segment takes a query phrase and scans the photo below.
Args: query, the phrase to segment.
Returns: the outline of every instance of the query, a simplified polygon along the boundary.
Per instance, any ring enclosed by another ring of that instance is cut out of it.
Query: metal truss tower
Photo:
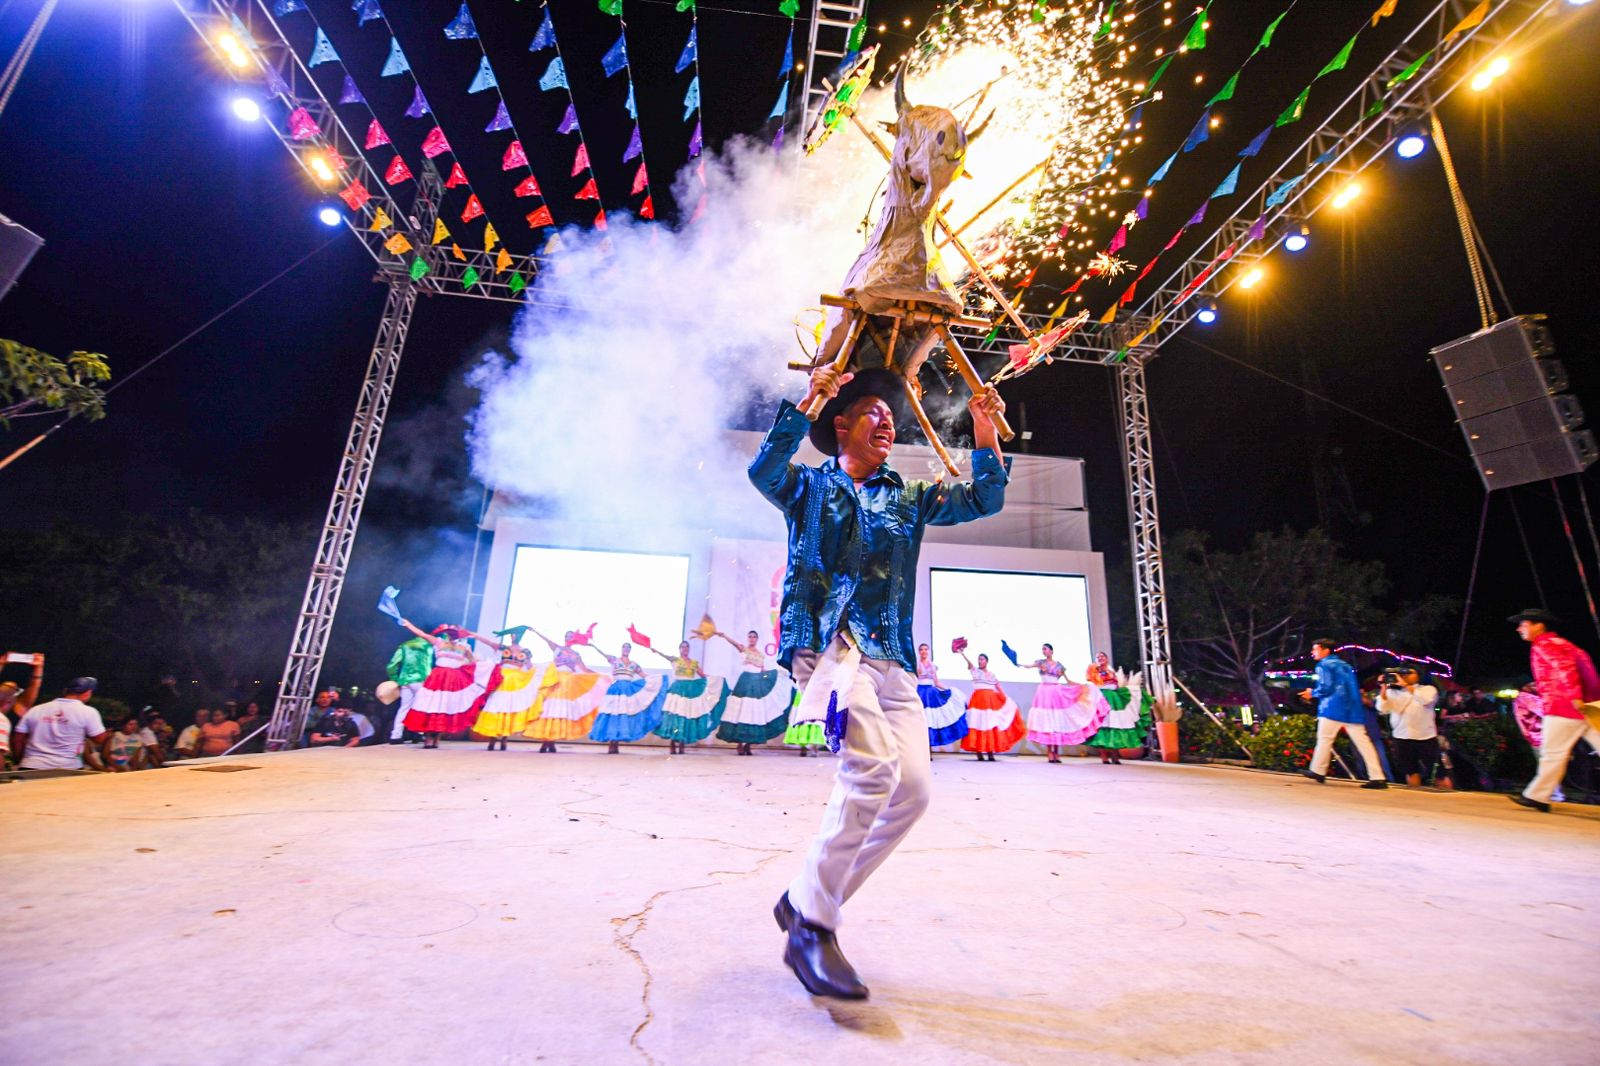
[[[847,53],[849,37],[856,24],[864,15],[867,0],[813,0],[804,73],[805,89],[801,103],[802,120],[800,126],[802,132],[809,129],[813,120],[832,94],[824,85],[824,81],[833,79],[835,69]]]

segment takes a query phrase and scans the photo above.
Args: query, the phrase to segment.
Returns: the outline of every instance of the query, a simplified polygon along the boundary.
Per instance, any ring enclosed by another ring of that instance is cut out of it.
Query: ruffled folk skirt
[[[533,717],[522,733],[529,738],[544,741],[583,739],[589,733],[606,692],[606,675],[560,670],[552,664],[546,671],[541,683]]]
[[[968,733],[961,739],[960,750],[987,753],[1008,752],[1022,737],[1027,727],[1015,703],[1000,690],[993,688],[976,688],[968,702],[966,710]]]
[[[1145,746],[1152,718],[1153,700],[1147,693],[1138,693],[1138,700],[1128,688],[1107,688],[1100,691],[1103,698],[1111,710],[1101,729],[1086,742],[1090,746],[1109,749],[1135,749]]]
[[[589,735],[593,741],[632,743],[640,740],[660,724],[667,691],[667,675],[653,675],[646,678],[617,679],[607,688],[598,714]]]
[[[952,699],[953,691],[927,683],[919,683],[917,689],[927,718],[930,746],[935,748],[954,743],[965,737],[969,731],[966,705],[960,701]]]
[[[746,672],[739,675],[729,695],[726,708],[717,729],[717,739],[733,744],[762,744],[786,732],[794,688],[786,683],[780,683],[780,674],[776,669],[762,672]]]
[[[472,731],[484,737],[499,738],[522,733],[534,716],[539,693],[535,680],[538,675],[535,671],[514,666],[496,665],[487,692],[479,696],[476,705],[478,712]]]
[[[405,727],[412,731],[426,733],[451,733],[463,731],[471,727],[476,719],[475,704],[483,689],[477,678],[476,663],[468,662],[458,666],[436,665],[425,679],[405,718]]]
[[[711,734],[720,723],[728,701],[729,691],[725,680],[721,677],[680,679],[675,680],[667,691],[664,703],[662,721],[653,732],[665,739],[678,741],[688,744],[697,743]]]
[[[1027,716],[1027,739],[1034,743],[1049,746],[1075,745],[1084,743],[1097,733],[1105,723],[1112,710],[1098,689],[1093,686],[1070,683],[1040,683]]]

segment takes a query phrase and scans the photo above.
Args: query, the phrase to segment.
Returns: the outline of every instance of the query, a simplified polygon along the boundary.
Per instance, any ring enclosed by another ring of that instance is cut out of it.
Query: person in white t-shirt
[[[70,682],[59,699],[33,706],[16,726],[14,744],[21,769],[83,769],[83,745],[99,746],[107,732],[97,711],[86,702],[97,686],[96,678],[84,677]]]
[[[1436,716],[1438,690],[1434,686],[1421,684],[1418,672],[1415,668],[1401,668],[1385,676],[1381,682],[1376,703],[1376,710],[1389,714],[1395,745],[1396,770],[1409,785],[1417,786],[1433,778],[1440,761],[1440,747]],[[1452,784],[1446,771],[1439,770],[1437,781],[1438,787],[1451,788]]]

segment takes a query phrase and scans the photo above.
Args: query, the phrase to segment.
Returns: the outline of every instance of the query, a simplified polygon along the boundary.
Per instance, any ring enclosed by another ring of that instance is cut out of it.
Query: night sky
[[[0,503],[14,529],[68,520],[111,525],[128,513],[174,514],[188,508],[302,524],[309,532],[326,504],[384,295],[359,241],[314,221],[315,194],[269,131],[229,115],[230,86],[172,4],[66,1],[55,16],[0,124],[0,210],[49,241],[0,310],[0,334],[62,356],[76,347],[107,352],[118,379],[302,257],[296,269],[114,393],[104,422],[70,426],[0,475]],[[1391,155],[1365,178],[1366,195],[1345,215],[1319,214],[1306,253],[1275,253],[1255,295],[1231,292],[1214,327],[1191,326],[1165,347],[1149,373],[1164,527],[1206,529],[1226,549],[1264,528],[1325,526],[1359,558],[1382,559],[1403,596],[1465,593],[1483,495],[1427,350],[1478,328],[1469,275],[1436,150],[1408,162]],[[1592,422],[1600,418],[1592,248],[1600,230],[1592,194],[1600,159],[1594,116],[1600,101],[1600,10],[1559,8],[1559,26],[1530,40],[1492,92],[1455,96],[1440,110],[1464,187],[1515,313],[1544,313]],[[437,297],[418,305],[359,555],[376,537],[410,533],[469,544],[475,488],[467,484],[459,415],[472,403],[460,371],[507,333],[513,309],[506,304]],[[1373,2],[1301,0],[1207,145],[1165,182],[1124,257],[1142,263],[1198,204],[1249,140],[1361,23]],[[1550,607],[1572,620],[1568,634],[1596,645],[1552,490],[1543,485],[1494,494],[1463,668],[1470,674],[1515,673],[1527,660],[1503,616],[1539,600],[1511,510],[1519,507]],[[1126,558],[1126,527],[1111,377],[1098,367],[1060,366],[1038,372],[1006,393],[1033,433],[1033,451],[1086,457],[1095,544],[1115,563]],[[771,3],[743,1],[744,13],[700,5],[700,54],[707,144],[763,129],[788,23]],[[526,53],[538,12],[531,3],[474,4],[481,32],[559,222],[576,222],[564,167],[543,160],[566,100],[536,90],[543,61]],[[1209,45],[1146,113],[1146,145],[1126,160],[1137,187],[1177,145],[1207,99],[1285,2],[1218,0]],[[501,176],[475,99],[465,95],[478,52],[441,37],[456,1],[385,5],[470,173]],[[557,0],[571,77],[608,210],[623,207],[630,172],[617,165],[626,140],[619,83],[601,77],[598,62],[616,27],[589,2]],[[687,24],[670,3],[629,0],[630,39],[646,146],[664,215],[667,180],[688,142],[678,96],[664,91]],[[1347,71],[1320,81],[1301,125],[1283,130],[1239,185],[1251,190],[1428,4],[1403,0],[1398,15],[1363,39]],[[375,74],[385,45],[381,30],[356,34],[348,2],[314,2],[351,66]],[[402,87],[367,76],[361,84],[410,158],[427,125],[399,119]],[[351,589],[334,644],[380,625],[365,589]],[[0,2],[0,43],[8,56],[39,5],[31,0]],[[480,181],[492,218],[517,219],[507,182]],[[1596,568],[1571,478],[1562,487],[1591,575]],[[925,17],[932,4],[874,5],[873,22]],[[1122,286],[1085,289],[1096,313]],[[503,228],[513,251],[531,251],[528,232]],[[459,604],[466,574],[440,576]],[[1422,652],[1451,657],[1455,635]]]

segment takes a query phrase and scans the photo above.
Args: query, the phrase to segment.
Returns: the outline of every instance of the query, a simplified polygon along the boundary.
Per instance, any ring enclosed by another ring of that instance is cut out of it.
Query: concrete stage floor
[[[938,755],[932,811],[850,906],[841,942],[874,991],[866,1004],[834,1004],[807,996],[780,962],[781,938],[769,916],[819,818],[834,763],[773,751],[742,759],[724,751],[604,753],[583,745],[540,756],[529,745],[498,754],[463,744],[435,752],[393,746],[213,760],[250,769],[223,773],[186,769],[2,785],[4,1020],[0,1059],[8,1063],[914,1063],[1595,1063],[1600,1032],[1600,810],[1569,807],[1541,816],[1491,795],[1361,790],[1223,768],[1009,758],[992,765]]]

